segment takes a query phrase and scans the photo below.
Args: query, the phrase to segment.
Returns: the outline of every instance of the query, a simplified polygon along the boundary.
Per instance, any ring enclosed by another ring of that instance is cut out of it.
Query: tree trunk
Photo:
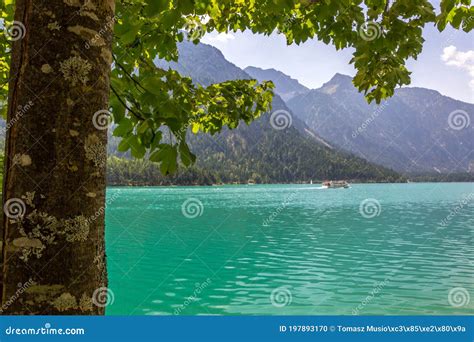
[[[4,210],[3,237],[3,285],[1,313],[46,315],[53,314],[104,314],[107,281],[104,237],[105,173],[107,135],[102,116],[108,106],[112,37],[114,17],[114,0],[16,0],[15,24],[20,31],[25,28],[13,45],[11,71],[3,195]]]

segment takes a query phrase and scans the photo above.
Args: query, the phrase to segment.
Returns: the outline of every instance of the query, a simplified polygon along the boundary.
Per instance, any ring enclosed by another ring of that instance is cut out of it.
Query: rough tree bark
[[[102,126],[104,118],[95,113],[108,109],[110,63],[114,14],[114,0],[16,0],[15,20],[26,27],[25,36],[13,43],[8,119],[3,195],[4,209],[2,314],[103,314],[107,278],[105,262],[104,229],[105,171],[107,135]]]

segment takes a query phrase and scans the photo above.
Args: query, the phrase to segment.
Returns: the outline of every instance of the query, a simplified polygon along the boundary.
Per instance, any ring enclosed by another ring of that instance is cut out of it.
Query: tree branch
[[[141,88],[146,91],[147,91],[139,82],[134,79],[131,75],[125,68],[117,59],[114,54],[113,57],[113,58],[115,62],[119,67],[128,77],[129,78],[135,83],[135,85]]]
[[[138,119],[142,120],[142,121],[146,120],[144,117],[139,114],[138,114],[135,112],[130,108],[127,105],[123,100],[118,94],[116,90],[114,89],[112,85],[110,87],[112,91],[118,99],[123,106]]]

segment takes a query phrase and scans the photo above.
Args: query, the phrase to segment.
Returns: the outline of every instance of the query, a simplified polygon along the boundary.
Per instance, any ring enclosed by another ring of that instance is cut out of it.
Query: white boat
[[[349,188],[350,186],[348,182],[346,181],[326,181],[322,183],[322,187],[325,188]]]

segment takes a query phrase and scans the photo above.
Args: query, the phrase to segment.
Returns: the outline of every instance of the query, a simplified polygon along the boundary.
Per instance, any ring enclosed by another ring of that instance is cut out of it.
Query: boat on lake
[[[322,187],[325,188],[349,188],[350,186],[348,182],[346,181],[325,181],[322,183]]]

